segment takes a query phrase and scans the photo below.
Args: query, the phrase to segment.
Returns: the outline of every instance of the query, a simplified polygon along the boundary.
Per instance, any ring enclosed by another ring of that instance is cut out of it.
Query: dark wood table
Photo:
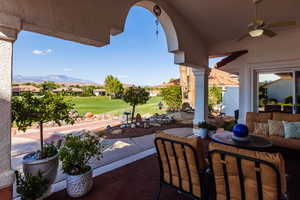
[[[269,140],[265,138],[257,136],[251,135],[249,135],[249,141],[245,142],[240,142],[233,139],[232,140],[233,133],[228,131],[223,131],[225,132],[217,133],[211,136],[212,141],[226,145],[247,149],[259,151],[269,151],[269,150],[272,146],[272,142]]]

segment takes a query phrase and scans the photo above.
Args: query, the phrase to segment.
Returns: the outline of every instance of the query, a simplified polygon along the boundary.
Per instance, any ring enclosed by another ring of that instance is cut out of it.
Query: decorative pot
[[[90,166],[90,170],[87,172],[81,175],[67,175],[67,181],[66,179],[67,185],[67,192],[70,197],[75,197],[73,198],[80,197],[81,197],[88,193],[92,188],[93,184],[93,179],[92,174],[93,176],[93,171],[91,167]]]
[[[40,170],[43,174],[43,177],[47,178],[49,181],[49,186],[53,184],[56,178],[57,173],[58,169],[59,160],[58,158],[58,154],[52,157],[40,160],[37,160],[32,157],[33,153],[24,156],[23,161],[23,170],[26,177],[26,174],[29,174],[33,176],[37,176]]]
[[[207,134],[208,130],[207,129],[201,128],[199,130],[199,136],[204,139],[207,138],[208,132]]]

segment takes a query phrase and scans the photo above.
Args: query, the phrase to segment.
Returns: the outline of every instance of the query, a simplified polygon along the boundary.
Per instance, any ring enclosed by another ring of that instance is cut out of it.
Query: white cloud
[[[120,79],[128,79],[130,77],[127,75],[118,75],[117,77]]]
[[[65,68],[63,69],[65,72],[69,72],[73,70],[72,68]]]
[[[47,55],[52,53],[54,51],[52,49],[40,50],[36,49],[32,51],[32,54],[39,55]]]

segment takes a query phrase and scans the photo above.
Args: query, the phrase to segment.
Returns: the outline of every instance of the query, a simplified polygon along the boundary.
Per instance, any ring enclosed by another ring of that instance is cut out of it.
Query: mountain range
[[[38,76],[28,76],[18,75],[14,75],[13,78],[13,82],[18,83],[26,83],[28,82],[39,83],[43,82],[48,81],[59,83],[72,83],[89,84],[95,84],[95,82],[88,80],[77,78],[71,77],[64,75],[56,75]]]

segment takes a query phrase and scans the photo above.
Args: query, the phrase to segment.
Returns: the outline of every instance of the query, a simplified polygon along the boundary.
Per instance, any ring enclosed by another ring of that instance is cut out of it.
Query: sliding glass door
[[[300,105],[300,72],[296,71],[273,71],[271,72],[260,72],[256,73],[257,77],[257,96],[256,94],[257,101],[256,110],[260,112],[282,112],[289,113],[300,112],[300,107],[297,105]],[[299,98],[296,97],[299,96]]]
[[[294,81],[295,89],[294,102],[295,102],[293,107],[294,109],[294,113],[299,114],[300,114],[300,71],[294,71],[295,83]]]

